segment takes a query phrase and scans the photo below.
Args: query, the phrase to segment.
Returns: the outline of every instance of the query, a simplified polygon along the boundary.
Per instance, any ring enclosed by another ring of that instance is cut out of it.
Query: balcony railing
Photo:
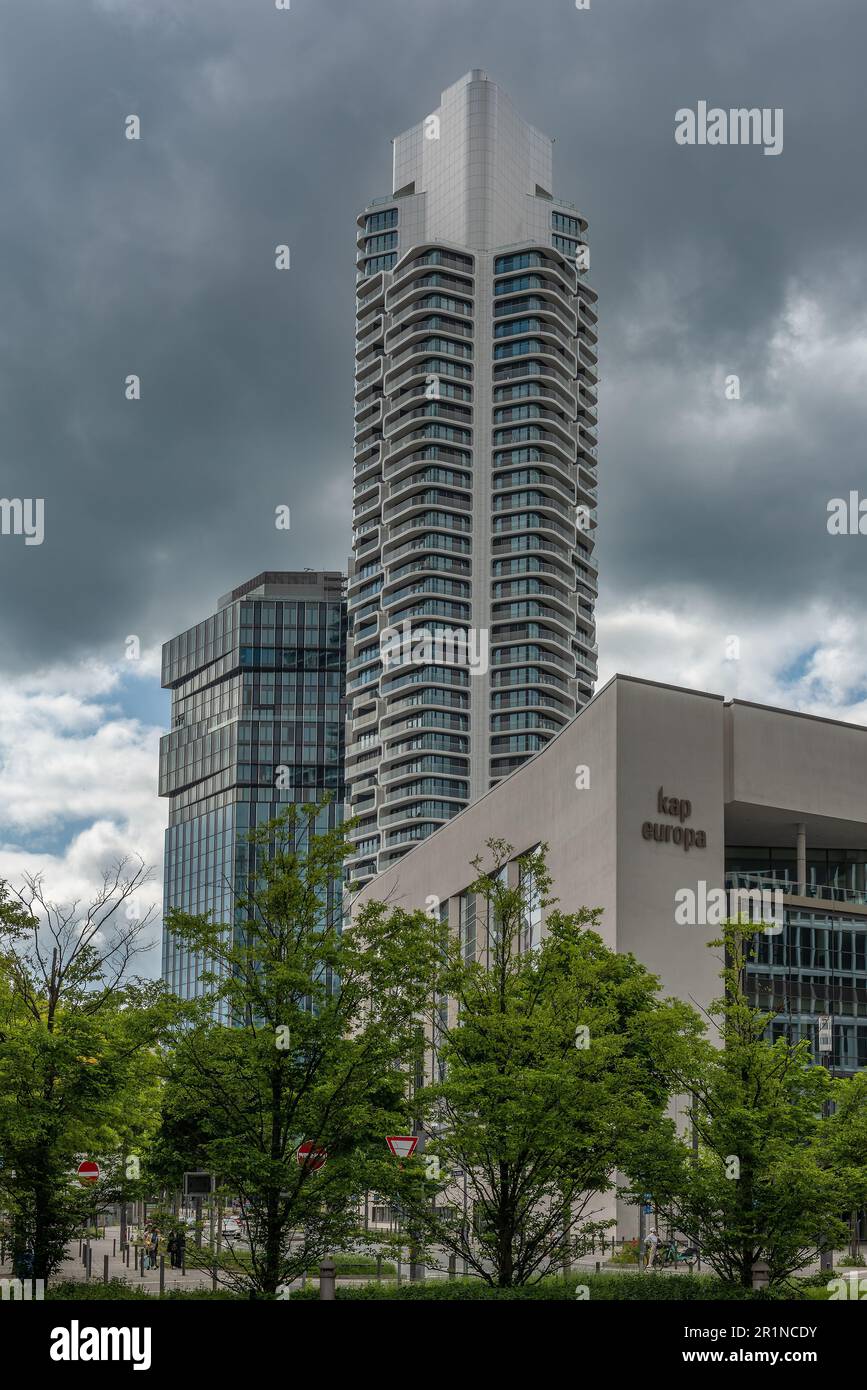
[[[726,889],[741,889],[767,891],[781,891],[784,896],[793,896],[813,898],[819,901],[867,906],[867,890],[846,888],[836,885],[824,885],[806,882],[805,893],[801,893],[797,881],[768,874],[734,871],[726,873]]]

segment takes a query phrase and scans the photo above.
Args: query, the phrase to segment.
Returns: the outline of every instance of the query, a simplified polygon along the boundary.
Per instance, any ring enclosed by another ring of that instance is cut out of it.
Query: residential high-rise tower
[[[596,671],[594,530],[596,525],[596,296],[587,283],[587,220],[553,193],[552,141],[517,116],[503,90],[475,69],[443,93],[440,107],[394,141],[393,194],[370,204],[359,216],[353,546],[348,589],[349,614],[347,775],[352,811],[358,818],[352,876],[366,882],[544,746],[591,697]]]

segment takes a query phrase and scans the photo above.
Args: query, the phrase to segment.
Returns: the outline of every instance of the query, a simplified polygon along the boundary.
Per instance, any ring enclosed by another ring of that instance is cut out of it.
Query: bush
[[[639,1242],[636,1240],[631,1240],[624,1244],[621,1250],[611,1255],[605,1263],[613,1265],[637,1265],[639,1256]]]
[[[336,1299],[389,1300],[454,1300],[539,1299],[553,1301],[576,1301],[576,1289],[580,1284],[589,1288],[589,1301],[711,1301],[772,1300],[804,1297],[796,1292],[780,1293],[746,1290],[706,1275],[636,1275],[577,1274],[567,1278],[547,1278],[535,1284],[503,1289],[489,1286],[479,1279],[426,1281],[412,1284],[370,1284],[358,1287],[336,1287]],[[318,1289],[305,1289],[291,1294],[292,1299],[318,1299]]]
[[[107,1284],[95,1281],[87,1282],[66,1279],[56,1283],[49,1283],[45,1291],[45,1300],[103,1301],[136,1300],[150,1301],[152,1296],[140,1289],[126,1283],[122,1280],[114,1279]]]
[[[329,1257],[335,1263],[337,1276],[343,1277],[376,1276],[377,1272],[377,1265],[376,1258],[363,1255],[349,1254],[335,1254]],[[382,1259],[381,1272],[382,1276],[391,1279],[396,1279],[396,1268],[395,1263]],[[308,1267],[307,1277],[319,1278],[319,1265]]]
[[[88,1283],[74,1280],[64,1280],[47,1286],[45,1294],[45,1300],[78,1301],[159,1301],[159,1294],[149,1294],[139,1287],[119,1279],[112,1279],[108,1284],[92,1281]],[[238,1300],[241,1296],[227,1290],[191,1289],[187,1290],[173,1290],[162,1295],[163,1301]]]

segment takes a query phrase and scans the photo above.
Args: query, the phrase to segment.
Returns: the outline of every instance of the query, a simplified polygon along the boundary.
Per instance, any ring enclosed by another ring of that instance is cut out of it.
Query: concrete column
[[[336,1267],[333,1261],[327,1260],[320,1263],[320,1277],[319,1294],[320,1300],[335,1300]]]
[[[806,896],[807,886],[806,847],[806,823],[797,823],[797,858],[798,892],[800,896]]]

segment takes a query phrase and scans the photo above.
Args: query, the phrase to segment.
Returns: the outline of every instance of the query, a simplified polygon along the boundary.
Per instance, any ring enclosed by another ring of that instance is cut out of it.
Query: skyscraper
[[[394,141],[393,194],[370,204],[359,216],[353,546],[348,591],[350,620],[347,772],[352,812],[359,818],[352,875],[365,882],[542,748],[591,696],[596,672],[594,531],[596,524],[596,296],[587,283],[587,220],[552,192],[552,141],[516,115],[504,91],[475,69],[443,93],[440,107]]]
[[[256,873],[255,852],[245,839],[250,828],[275,817],[289,802],[316,802],[329,792],[334,800],[322,813],[322,829],[342,818],[346,618],[343,576],[338,573],[263,572],[222,598],[215,614],[163,645],[162,686],[172,691],[171,731],[161,739],[159,794],[169,798],[169,821],[165,845],[164,912],[175,906],[191,913],[211,912],[215,921],[236,921],[236,900]],[[173,991],[185,999],[202,994],[201,962],[163,931],[163,977]],[[335,884],[330,908],[340,913],[340,884]]]

